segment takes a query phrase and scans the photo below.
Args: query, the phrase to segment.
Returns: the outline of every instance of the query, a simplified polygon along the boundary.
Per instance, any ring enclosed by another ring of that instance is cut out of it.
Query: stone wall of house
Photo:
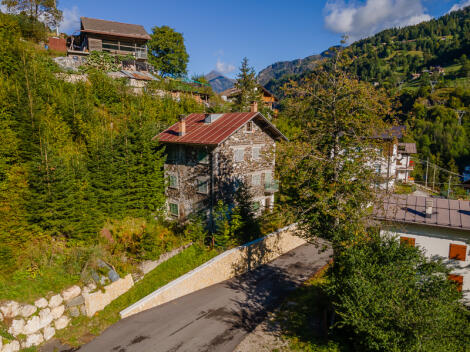
[[[252,131],[247,131],[246,125],[233,134],[217,148],[216,163],[215,174],[216,172],[216,192],[230,197],[233,193],[233,180],[236,183],[244,183],[249,189],[254,201],[259,201],[264,207],[266,198],[271,198],[271,207],[275,199],[273,193],[266,193],[265,184],[268,180],[267,173],[274,179],[275,163],[275,154],[276,142],[253,120]],[[243,150],[243,161],[235,161],[235,153],[240,150]],[[258,158],[255,158],[254,149],[259,147],[260,149]]]

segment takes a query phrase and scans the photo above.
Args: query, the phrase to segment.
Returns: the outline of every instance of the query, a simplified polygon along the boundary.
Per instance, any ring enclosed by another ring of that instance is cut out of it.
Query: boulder
[[[20,315],[24,317],[25,318],[27,318],[34,314],[37,310],[37,307],[34,305],[23,305],[20,309]]]
[[[60,330],[64,328],[69,324],[70,320],[67,316],[63,315],[65,316],[60,317],[59,319],[55,321],[54,325],[55,325],[56,330]]]
[[[23,345],[24,348],[27,348],[40,345],[44,340],[43,336],[41,333],[37,333],[37,334],[28,335],[24,344]]]
[[[87,306],[83,305],[81,306],[80,307],[80,311],[81,315],[86,315],[86,307]]]
[[[120,279],[119,275],[118,274],[114,269],[110,269],[108,273],[108,277],[112,283],[113,282],[114,282]]]
[[[76,306],[74,306],[69,308],[69,312],[72,317],[78,317],[80,315],[80,311],[78,307]]]
[[[39,316],[32,316],[27,322],[23,329],[23,334],[27,335],[36,333],[38,331],[42,328],[41,323]]]
[[[48,302],[45,298],[41,298],[37,300],[34,303],[35,306],[40,309],[43,308],[47,307],[48,303]]]
[[[2,352],[16,352],[20,350],[20,345],[18,341],[13,341],[3,346]]]
[[[0,322],[4,321],[3,320],[3,315],[0,311]],[[0,351],[1,351],[1,350],[0,349]]]
[[[25,321],[22,319],[14,319],[11,324],[11,325],[8,330],[8,333],[16,337],[17,336],[23,333],[23,330],[25,325]]]
[[[54,319],[50,308],[45,308],[39,312],[40,324],[40,328],[43,328],[50,324]]]
[[[63,300],[62,296],[59,293],[58,295],[52,296],[49,301],[49,304],[48,304],[50,308],[54,308],[62,304]]]
[[[55,334],[55,329],[53,327],[49,326],[45,328],[44,327],[43,333],[45,342],[51,339]]]
[[[0,306],[0,312],[2,313],[4,318],[13,318],[19,315],[19,310],[20,306],[17,302],[13,301],[8,301],[6,302]]]
[[[65,310],[65,306],[63,305],[59,305],[61,306],[56,307],[51,310],[51,314],[53,318],[53,320],[55,320],[59,318],[63,315]]]
[[[81,291],[80,287],[76,285],[73,286],[63,291],[61,294],[65,302],[69,301],[74,298],[80,295]]]
[[[76,297],[67,302],[66,301],[66,306],[69,307],[71,307],[81,305],[85,303],[84,299],[82,295],[80,295]]]

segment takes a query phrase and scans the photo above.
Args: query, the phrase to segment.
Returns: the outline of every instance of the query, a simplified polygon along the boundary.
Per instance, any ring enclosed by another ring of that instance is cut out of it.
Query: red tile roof
[[[190,144],[205,145],[217,145],[226,140],[231,135],[248,122],[253,119],[259,121],[263,128],[269,129],[275,139],[288,139],[278,130],[262,115],[258,112],[245,112],[243,113],[227,113],[223,114],[212,123],[204,123],[206,114],[196,113],[191,114],[185,117],[186,128],[186,132],[184,136],[179,136],[180,128],[180,122],[176,123],[155,137],[162,143]]]

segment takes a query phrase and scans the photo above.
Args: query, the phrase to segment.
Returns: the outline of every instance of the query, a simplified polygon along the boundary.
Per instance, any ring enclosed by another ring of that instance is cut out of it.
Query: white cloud
[[[234,71],[237,68],[232,64],[230,64],[220,61],[220,59],[218,59],[216,65],[216,70],[221,73],[226,74]]]
[[[59,26],[60,31],[63,32],[67,33],[77,31],[80,29],[80,18],[79,11],[77,6],[73,6],[73,8],[71,9],[64,9],[63,12],[63,19]]]
[[[325,9],[325,24],[326,28],[334,32],[347,34],[351,42],[374,34],[386,28],[399,27],[416,24],[425,21],[430,20],[432,17],[427,14],[421,0],[367,0],[360,2],[352,0],[348,2],[341,0],[328,0]]]
[[[455,11],[460,10],[468,6],[470,6],[470,0],[461,1],[461,2],[457,4],[454,4],[451,8],[448,13]]]

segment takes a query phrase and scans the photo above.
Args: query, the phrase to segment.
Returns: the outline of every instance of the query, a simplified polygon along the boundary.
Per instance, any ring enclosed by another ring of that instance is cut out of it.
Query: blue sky
[[[85,16],[131,23],[142,24],[150,33],[153,26],[167,25],[184,34],[186,46],[190,56],[189,73],[207,73],[216,68],[231,78],[235,75],[243,56],[248,57],[251,65],[258,71],[275,62],[300,58],[319,53],[331,46],[339,43],[342,33],[347,33],[353,40],[367,36],[388,27],[412,24],[442,15],[453,9],[470,4],[470,0],[292,0],[288,1],[274,0],[143,0],[135,1],[113,0],[59,0],[59,6],[64,12],[64,20],[61,29],[69,33],[79,28],[79,16]]]

